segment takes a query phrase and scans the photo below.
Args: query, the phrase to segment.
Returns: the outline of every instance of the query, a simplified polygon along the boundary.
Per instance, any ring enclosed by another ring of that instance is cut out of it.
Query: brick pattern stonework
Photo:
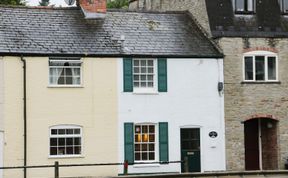
[[[227,167],[228,170],[245,170],[245,163],[244,132],[244,126],[243,122],[248,119],[259,117],[270,117],[273,119],[279,120],[278,125],[277,137],[278,147],[278,161],[275,166],[280,169],[284,169],[284,164],[288,154],[288,88],[288,77],[287,73],[288,65],[288,39],[253,38],[249,39],[237,38],[222,38],[217,40],[225,55],[224,61],[225,95],[225,109],[226,131],[226,145]],[[279,83],[243,83],[243,52],[251,49],[266,49],[271,49],[278,54],[278,59],[279,69],[278,67]],[[272,39],[274,43],[270,43]]]
[[[197,20],[200,25],[204,28],[207,33],[211,36],[210,28],[208,20],[208,16],[207,13],[205,0],[137,0],[130,3],[129,8],[130,9],[154,10],[157,11],[184,11],[188,10]]]

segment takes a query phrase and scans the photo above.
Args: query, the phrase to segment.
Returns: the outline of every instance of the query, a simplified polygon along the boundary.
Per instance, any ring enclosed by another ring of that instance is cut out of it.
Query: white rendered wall
[[[167,64],[168,92],[152,94],[137,94],[129,92],[123,92],[123,64],[121,59],[118,63],[118,91],[119,113],[118,117],[119,127],[119,162],[123,162],[124,158],[124,123],[127,122],[139,123],[148,122],[156,123],[161,122],[168,122],[169,130],[169,161],[178,161],[181,159],[180,140],[180,128],[200,128],[201,150],[201,171],[212,171],[225,170],[225,140],[224,117],[224,110],[223,106],[224,98],[223,93],[219,94],[217,87],[218,81],[223,82],[223,63],[222,59],[167,59]],[[128,171],[130,173],[143,173],[166,172],[181,172],[181,164],[170,164],[168,165],[130,165]],[[217,138],[210,138],[208,135],[210,131],[215,131],[219,134]],[[123,167],[119,165],[119,174],[123,173]],[[156,139],[156,148],[160,147],[159,146]],[[156,153],[156,158],[160,157],[157,151]]]

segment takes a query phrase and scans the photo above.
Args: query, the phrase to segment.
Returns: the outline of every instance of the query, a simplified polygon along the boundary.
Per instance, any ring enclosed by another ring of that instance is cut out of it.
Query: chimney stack
[[[77,5],[80,6],[84,14],[86,19],[93,19],[104,18],[106,13],[107,8],[106,5],[106,0],[77,0]]]

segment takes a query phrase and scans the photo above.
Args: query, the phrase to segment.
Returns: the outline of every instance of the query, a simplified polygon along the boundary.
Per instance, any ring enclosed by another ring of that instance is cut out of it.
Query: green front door
[[[185,161],[185,162],[181,164],[181,172],[200,172],[201,170],[200,148],[200,129],[198,128],[184,128],[186,129],[181,129],[181,160]]]

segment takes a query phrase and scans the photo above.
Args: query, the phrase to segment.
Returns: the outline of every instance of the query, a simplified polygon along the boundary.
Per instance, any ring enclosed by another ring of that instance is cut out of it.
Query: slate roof
[[[0,9],[0,55],[48,55],[55,56],[59,55],[88,56],[140,56],[183,57],[222,57],[222,55],[208,39],[204,35],[195,24],[187,12],[168,12],[164,13],[150,12],[135,12],[116,10],[108,11],[105,20],[85,20],[83,15],[80,9],[76,7],[70,8],[39,8],[17,7],[2,7]],[[124,42],[121,42],[121,36],[125,38]]]
[[[277,0],[256,0],[256,10],[255,14],[237,15],[234,14],[232,0],[206,0],[206,4],[207,8],[209,21],[211,30],[214,37],[288,37],[288,16],[281,14],[280,7]]]

